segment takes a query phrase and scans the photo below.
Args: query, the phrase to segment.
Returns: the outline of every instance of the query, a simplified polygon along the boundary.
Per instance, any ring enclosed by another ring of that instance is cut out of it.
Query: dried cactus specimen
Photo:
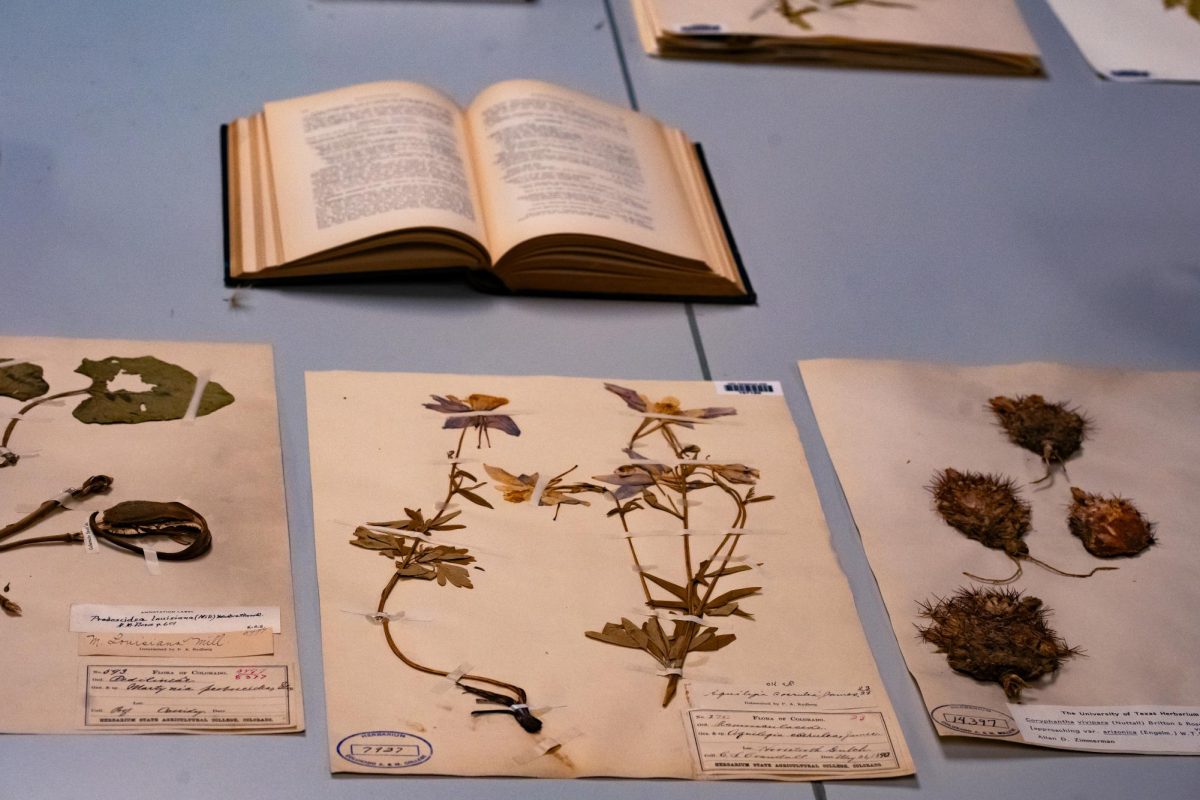
[[[1059,574],[1072,577],[1090,577],[1097,570],[1114,569],[1110,567],[1095,568],[1087,575],[1063,572],[1031,556],[1024,538],[1031,529],[1031,512],[1029,504],[1017,495],[1013,480],[1001,476],[972,472],[960,472],[951,467],[934,474],[934,481],[928,488],[934,497],[936,509],[945,522],[968,537],[992,549],[1001,550],[1013,560],[1017,567],[1017,572],[1005,579],[988,579],[964,572],[967,577],[990,584],[1007,584],[1017,579],[1022,573],[1021,561],[1029,560]]]
[[[1108,558],[1137,555],[1155,542],[1153,531],[1154,525],[1128,500],[1116,496],[1106,497],[1086,492],[1076,487],[1071,487],[1073,502],[1069,510],[1068,523],[1071,533],[1082,540],[1084,547],[1094,556]]]
[[[1002,550],[1015,559],[1029,555],[1028,547],[1024,540],[1031,528],[1031,512],[1029,504],[1018,496],[1013,481],[1000,476],[973,472],[962,473],[952,468],[948,468],[934,475],[934,483],[929,487],[934,497],[937,511],[948,524],[972,539],[980,542],[989,548]]]
[[[1011,442],[1040,456],[1046,468],[1046,474],[1036,483],[1049,479],[1054,462],[1062,465],[1079,451],[1090,427],[1087,419],[1077,411],[1061,403],[1048,403],[1040,394],[1012,397],[999,396],[989,399],[989,405]]]
[[[1039,597],[1023,596],[1014,589],[961,589],[951,597],[921,604],[920,616],[931,620],[931,625],[918,629],[921,640],[936,646],[938,652],[945,653],[951,669],[980,680],[999,683],[1010,700],[1019,702],[1021,691],[1040,678],[1058,671],[1064,660],[1080,653],[1079,649],[1068,646],[1047,624],[1048,613]]]

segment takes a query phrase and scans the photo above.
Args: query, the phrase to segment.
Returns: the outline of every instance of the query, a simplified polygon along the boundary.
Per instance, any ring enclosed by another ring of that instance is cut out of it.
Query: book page
[[[537,236],[566,233],[607,237],[697,260],[704,260],[699,230],[689,214],[682,183],[673,168],[662,125],[652,118],[549,83],[522,80],[499,83],[482,92],[466,111],[475,150],[494,261],[517,244]]]
[[[412,227],[438,227],[458,231],[486,244],[474,176],[469,163],[461,111],[448,97],[430,88],[408,82],[378,82],[266,104],[264,113],[283,243],[282,260],[292,260],[367,237]]]

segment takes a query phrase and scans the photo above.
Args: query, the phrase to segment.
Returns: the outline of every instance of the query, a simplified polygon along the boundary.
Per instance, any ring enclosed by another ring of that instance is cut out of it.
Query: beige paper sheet
[[[902,652],[940,734],[1026,741],[1018,720],[1032,707],[1104,707],[1115,713],[1147,706],[1186,708],[1200,705],[1200,634],[1195,623],[1200,550],[1195,540],[1200,464],[1197,412],[1200,408],[1200,374],[1089,369],[1042,363],[966,368],[907,361],[801,361],[801,374],[888,609]],[[918,603],[972,584],[963,571],[992,578],[1010,575],[1014,567],[1004,554],[967,538],[941,521],[926,488],[935,472],[947,467],[1010,476],[1021,486],[1020,494],[1032,504],[1032,531],[1026,538],[1032,555],[1064,570],[1084,573],[1099,565],[1120,567],[1085,579],[1061,577],[1028,562],[1014,587],[1042,599],[1053,613],[1049,623],[1068,644],[1084,649],[1084,656],[1066,660],[1056,677],[1039,680],[1022,693],[1021,705],[1009,705],[1002,688],[951,671],[944,656],[917,638]],[[1069,479],[1056,469],[1053,484],[1033,485],[1045,472],[1039,457],[1010,443],[985,405],[992,396],[1034,394],[1080,407],[1094,423],[1080,454],[1066,463]],[[1158,543],[1134,558],[1100,559],[1091,556],[1068,531],[1066,518],[1072,484],[1091,492],[1127,496],[1157,525]],[[1069,749],[1143,752],[1162,751],[1160,744],[1098,734],[1095,742],[1071,735],[1050,745]],[[1170,752],[1196,752],[1196,745],[1182,738]]]
[[[1162,0],[1047,0],[1096,73],[1107,79],[1135,82],[1171,81],[1200,82],[1200,21],[1190,16],[1184,6],[1167,8]]]
[[[618,381],[654,400],[674,394],[685,409],[732,406],[739,412],[679,433],[713,459],[749,464],[762,472],[755,491],[777,499],[751,505],[747,529],[732,563],[753,568],[721,579],[720,590],[761,585],[762,592],[737,602],[755,618],[708,617],[706,622],[738,638],[723,649],[689,655],[679,692],[668,708],[661,705],[668,679],[648,653],[592,640],[584,635],[625,617],[642,624],[648,611],[619,518],[605,516],[614,502],[598,494],[578,494],[592,505],[555,508],[505,502],[483,464],[546,479],[579,465],[564,481],[589,481],[631,461],[622,450],[643,418],[596,379],[325,372],[306,375],[331,770],[399,774],[760,778],[874,777],[912,773],[912,763],[859,624],[847,584],[837,564],[799,441],[782,398],[717,394],[713,383]],[[399,582],[384,610],[407,615],[388,624],[400,648],[413,660],[446,671],[461,669],[520,685],[545,727],[532,736],[507,715],[469,716],[479,705],[444,678],[409,669],[388,650],[381,624],[367,618],[395,570],[393,559],[349,544],[357,523],[404,519],[406,507],[429,515],[448,491],[449,460],[460,432],[441,427],[451,416],[421,407],[435,396],[474,394],[503,396],[520,436],[490,430],[491,446],[477,450],[475,433],[467,433],[461,466],[489,484],[475,490],[494,510],[457,498],[450,508],[465,529],[433,533],[434,541],[468,547],[477,560],[468,570],[473,590],[416,579]],[[874,712],[856,723],[887,732],[892,743],[873,763],[839,739],[816,739],[828,765],[805,770],[745,770],[749,758],[710,756],[705,771],[694,765],[692,746],[714,730],[684,724],[690,700],[706,726],[716,710],[770,707],[792,758],[812,756],[810,733],[849,708]],[[635,541],[643,569],[686,582],[677,520],[646,508],[628,515],[630,527]],[[713,532],[733,522],[732,500],[710,488],[692,492],[689,518],[696,563],[722,538]],[[657,434],[637,449],[648,458],[672,457]],[[730,693],[714,694],[701,686],[726,686]]]
[[[634,0],[647,6],[650,16],[661,30],[679,33],[694,25],[717,26],[713,31],[726,35],[742,35],[766,37],[856,40],[936,47],[948,47],[1036,55],[1038,49],[1013,0],[914,0],[890,6],[865,4],[826,9],[804,17],[811,27],[808,31],[790,22],[776,10],[775,0]],[[814,4],[807,0],[792,0],[791,7],[799,9]]]
[[[299,731],[303,724],[272,354],[268,345],[219,344],[0,337],[0,359],[17,358],[42,366],[50,394],[88,387],[91,380],[73,371],[84,360],[153,356],[197,374],[205,371],[234,397],[234,403],[195,419],[116,424],[86,424],[71,416],[82,396],[37,406],[14,428],[9,447],[23,456],[15,465],[0,469],[0,527],[10,524],[46,500],[98,473],[114,478],[112,490],[59,513],[3,543],[79,530],[92,514],[128,500],[181,501],[204,516],[212,533],[212,551],[191,561],[158,561],[159,575],[151,575],[143,557],[100,542],[94,554],[80,544],[32,546],[0,553],[0,590],[23,608],[21,616],[0,615],[0,708],[0,731],[36,733],[97,731],[85,726],[83,668],[130,664],[141,670],[156,663],[228,669],[285,666],[290,687],[284,724],[274,723],[262,732]],[[145,657],[80,655],[79,635],[69,630],[72,604],[137,605],[148,607],[278,606],[282,616],[281,633],[275,636],[274,654],[226,658],[157,659]],[[171,730],[206,732],[193,727],[163,724],[122,726],[121,731]],[[0,395],[0,415],[15,415],[27,403]],[[112,386],[130,388],[138,382],[123,374]],[[164,550],[180,547],[161,539],[152,546]],[[239,731],[258,727],[252,724],[232,726]]]

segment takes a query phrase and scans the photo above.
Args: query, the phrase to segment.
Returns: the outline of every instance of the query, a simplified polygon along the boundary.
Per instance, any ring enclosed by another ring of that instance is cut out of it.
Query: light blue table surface
[[[936,739],[903,662],[793,362],[801,357],[895,357],[980,363],[1039,359],[1152,368],[1200,369],[1200,87],[1115,85],[1095,78],[1042,0],[1020,2],[1045,56],[1050,78],[1035,80],[659,61],[641,53],[626,0],[541,0],[531,3],[454,0],[109,0],[0,0],[0,334],[271,342],[275,350],[308,730],[287,736],[0,736],[0,800],[44,798],[378,797],[583,798],[1100,798],[1200,796],[1200,761],[1194,758],[1110,757]],[[782,380],[807,449],[835,544],[919,769],[915,780],[817,785],[593,780],[575,782],[329,776],[302,373],[322,369]],[[246,308],[230,309],[222,282],[218,126],[274,100],[370,80],[400,78],[433,84],[465,103],[490,83],[514,77],[544,78],[652,113],[702,142],[760,302],[755,308],[494,297],[453,285],[367,285],[242,291]]]

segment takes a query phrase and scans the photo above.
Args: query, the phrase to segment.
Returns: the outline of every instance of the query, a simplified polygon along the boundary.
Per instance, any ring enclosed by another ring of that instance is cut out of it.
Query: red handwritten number
[[[234,675],[234,680],[262,680],[266,678],[266,674],[262,669],[256,668],[239,668]]]

